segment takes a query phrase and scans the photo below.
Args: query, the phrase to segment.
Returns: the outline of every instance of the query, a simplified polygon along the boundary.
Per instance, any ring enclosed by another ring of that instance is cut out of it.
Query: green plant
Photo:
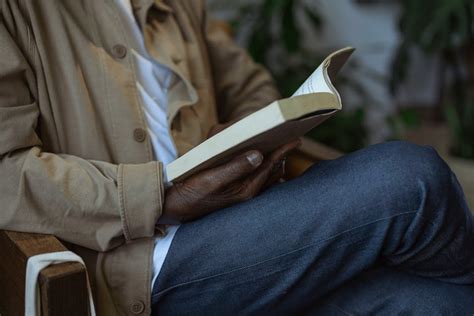
[[[394,115],[388,118],[388,123],[391,128],[393,134],[391,139],[398,139],[402,138],[404,134],[407,130],[414,129],[420,126],[420,118],[416,110],[412,109],[401,109]]]
[[[367,132],[364,126],[364,121],[366,113],[365,108],[359,108],[352,111],[344,111],[339,113],[309,133],[308,136],[323,143],[328,144],[344,152],[353,152],[366,146],[368,137]]]
[[[458,107],[449,104],[446,108],[446,114],[447,120],[452,130],[456,142],[452,149],[452,154],[469,159],[474,159],[474,148],[473,144],[474,138],[474,101],[470,98],[463,108],[463,114],[459,113]]]
[[[400,0],[402,11],[400,21],[400,31],[402,35],[402,40],[397,52],[392,69],[393,76],[390,83],[391,92],[396,92],[398,87],[405,79],[411,62],[410,53],[414,47],[420,49],[426,54],[441,56],[442,68],[439,91],[439,104],[452,104],[445,109],[446,117],[454,136],[453,153],[466,158],[474,159],[474,138],[471,133],[474,128],[474,121],[472,117],[474,98],[469,92],[474,74],[466,77],[463,67],[467,64],[472,63],[474,35],[474,0]],[[452,78],[448,85],[448,72]]]
[[[313,8],[307,6],[308,1],[294,0],[264,0],[250,3],[241,7],[240,13],[232,23],[237,32],[243,29],[246,34],[243,42],[254,59],[265,66],[272,74],[282,95],[286,97],[290,97],[322,61],[325,56],[304,45],[305,42],[318,42],[318,35],[324,27],[324,21],[319,13]],[[365,110],[363,108],[356,111],[342,111],[309,134],[310,137],[347,152],[363,148],[367,143],[367,133],[363,122]],[[341,76],[336,84],[339,87],[350,89],[358,95],[364,104],[369,103],[368,95],[362,87],[347,77]],[[358,66],[351,63],[348,68]]]
[[[271,72],[284,96],[290,96],[304,80],[314,69],[315,65],[322,61],[322,56],[308,49],[303,46],[303,31],[300,21],[302,16],[308,21],[313,35],[317,35],[323,26],[322,20],[319,14],[307,6],[302,0],[264,0],[250,3],[241,7],[239,16],[233,21],[234,29],[247,29],[247,35],[244,41],[249,52],[256,62],[263,64]]]

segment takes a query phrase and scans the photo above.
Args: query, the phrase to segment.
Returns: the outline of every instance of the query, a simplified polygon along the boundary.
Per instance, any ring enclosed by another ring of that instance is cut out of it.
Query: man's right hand
[[[221,166],[203,171],[184,180],[176,183],[171,187],[167,189],[163,214],[158,222],[162,224],[176,224],[195,220],[215,211],[252,198],[259,194],[262,190],[279,180],[283,175],[282,163],[290,152],[300,145],[300,140],[295,140],[277,149],[266,158],[258,151],[253,150],[246,153]]]

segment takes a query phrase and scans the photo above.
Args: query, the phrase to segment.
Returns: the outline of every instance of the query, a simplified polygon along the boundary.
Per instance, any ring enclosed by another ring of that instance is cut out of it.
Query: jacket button
[[[130,307],[130,311],[134,314],[140,314],[144,311],[145,307],[144,303],[141,301],[135,301]]]
[[[172,59],[173,63],[177,65],[181,63],[183,60],[183,58],[175,56],[173,56]]]
[[[127,49],[124,45],[118,44],[112,48],[112,53],[115,58],[120,59],[124,59],[127,54]]]
[[[135,141],[139,142],[143,142],[146,138],[146,133],[144,129],[140,128],[136,128],[133,133],[134,139]]]

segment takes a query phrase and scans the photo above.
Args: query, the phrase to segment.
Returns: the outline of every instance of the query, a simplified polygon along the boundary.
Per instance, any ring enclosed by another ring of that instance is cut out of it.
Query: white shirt
[[[136,68],[137,80],[136,84],[142,100],[142,104],[147,124],[147,131],[151,141],[155,158],[163,163],[164,167],[177,158],[177,153],[170,132],[167,120],[168,90],[171,81],[175,75],[171,70],[158,63],[149,55],[144,42],[143,34],[140,29],[134,16],[130,0],[115,0],[123,14],[123,20],[126,27],[132,38],[136,41],[135,46],[138,50],[130,48],[130,53],[134,61]],[[151,287],[152,288],[161,269],[175,234],[179,226],[169,226],[167,230],[167,234],[163,237],[156,238],[153,259],[153,266]]]

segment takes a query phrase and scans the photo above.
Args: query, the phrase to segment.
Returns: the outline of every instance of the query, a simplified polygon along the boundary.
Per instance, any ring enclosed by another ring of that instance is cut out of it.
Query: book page
[[[300,87],[293,95],[293,97],[312,93],[324,92],[333,93],[333,91],[329,87],[326,81],[324,74],[324,69],[325,69],[324,65],[324,61],[314,72]]]

